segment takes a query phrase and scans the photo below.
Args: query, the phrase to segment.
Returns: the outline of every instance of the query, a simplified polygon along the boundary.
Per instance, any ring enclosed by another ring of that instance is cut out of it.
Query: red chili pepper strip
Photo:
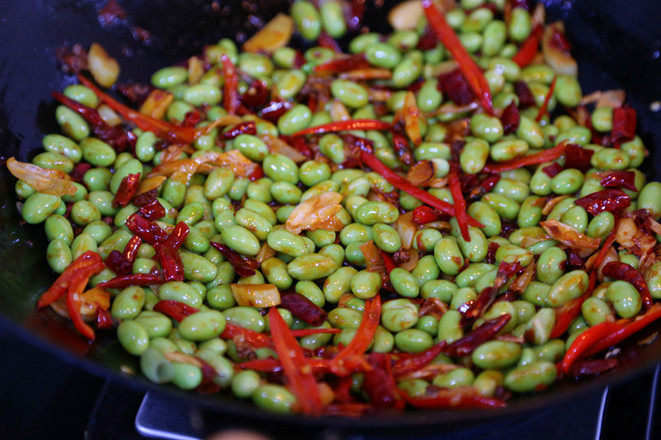
[[[412,218],[413,222],[419,225],[423,225],[440,219],[440,217],[431,207],[424,205],[415,208],[412,212]]]
[[[124,177],[121,182],[111,205],[116,208],[123,207],[127,206],[131,200],[135,195],[137,191],[140,180],[140,173],[136,173],[134,174],[130,174]]]
[[[625,141],[631,141],[635,136],[635,132],[637,120],[637,117],[635,109],[628,107],[620,107],[613,110],[613,120],[611,134],[611,141],[616,144]]]
[[[255,348],[272,347],[272,341],[269,336],[228,322],[220,336],[223,339],[233,339],[236,337],[240,337],[244,339],[244,341]]]
[[[463,356],[471,353],[481,344],[489,340],[494,336],[508,323],[511,318],[510,314],[504,314],[499,317],[487,320],[482,324],[467,335],[447,345],[443,350],[444,353],[450,356]]]
[[[123,252],[123,256],[126,261],[132,264],[136,259],[139,248],[142,243],[142,241],[138,235],[132,237],[128,242]]]
[[[138,212],[147,220],[157,220],[165,216],[166,212],[164,207],[160,203],[158,200],[154,199],[141,207]]]
[[[526,166],[539,164],[546,162],[550,162],[558,158],[564,154],[566,146],[565,141],[556,146],[543,151],[504,162],[493,164],[488,164],[483,168],[483,172],[492,173],[499,173],[516,169]]]
[[[395,379],[392,372],[390,356],[377,353],[373,353],[368,356],[368,363],[370,367],[370,371],[364,377],[363,389],[368,396],[371,405],[376,408],[391,408],[403,410],[405,406],[405,401],[400,398]]]
[[[103,92],[90,80],[79,74],[78,77],[79,81],[84,85],[89,88],[106,104],[121,115],[127,121],[132,122],[138,126],[142,130],[154,132],[158,137],[175,141],[179,141],[188,144],[193,142],[199,133],[195,128],[173,124],[144,115],[120,103],[113,98]]]
[[[596,258],[593,263],[593,267],[596,268],[600,267],[602,262],[607,254],[608,250],[612,245],[616,239],[618,226],[618,219],[616,216],[615,221],[613,228],[602,245]]]
[[[650,308],[653,304],[653,300],[644,277],[639,271],[632,266],[618,261],[611,261],[604,266],[602,270],[603,275],[628,282],[632,284],[640,294],[643,304],[646,309]]]
[[[130,231],[137,235],[146,242],[152,245],[157,245],[164,242],[168,236],[167,232],[165,231],[156,224],[138,215],[133,214],[126,220],[125,224]]]
[[[291,312],[293,316],[313,326],[318,326],[324,323],[327,318],[327,313],[321,308],[304,296],[296,293],[281,295],[281,303],[279,306]]]
[[[406,375],[414,372],[424,367],[432,362],[443,350],[447,344],[445,341],[443,341],[426,350],[408,357],[397,360],[392,367],[392,372],[395,377],[405,376]]]
[[[382,176],[390,183],[397,188],[417,198],[423,202],[433,207],[450,216],[455,216],[455,209],[453,205],[441,200],[420,188],[415,186],[403,177],[397,174],[383,163],[373,154],[364,150],[360,150],[360,160],[374,171]],[[467,223],[471,226],[483,227],[483,225],[471,217],[467,215]]]
[[[499,398],[483,396],[473,387],[457,387],[453,388],[441,388],[437,390],[435,394],[429,397],[411,397],[403,391],[400,393],[407,403],[414,407],[426,409],[457,408],[467,409],[472,408],[501,408],[507,406],[505,401]]]
[[[302,136],[312,134],[319,134],[342,131],[363,130],[389,130],[393,127],[390,123],[378,120],[366,119],[350,119],[348,120],[338,121],[307,128],[299,131],[293,134],[292,137]]]
[[[220,140],[230,140],[235,138],[243,134],[255,135],[257,133],[256,129],[256,125],[255,121],[245,121],[235,125],[219,135]]]
[[[555,311],[556,321],[550,335],[551,339],[557,338],[564,334],[572,323],[581,313],[581,307],[584,301],[591,296],[593,290],[596,284],[596,272],[592,271],[590,274],[589,283],[588,287],[584,294],[564,304]]]
[[[291,333],[287,325],[277,309],[274,307],[269,310],[268,318],[276,353],[281,363],[290,388],[295,395],[303,413],[313,415],[318,415],[322,413],[323,407],[317,383],[301,347]]]
[[[40,298],[37,303],[37,308],[44,308],[63,296],[72,282],[83,274],[88,273],[97,273],[104,268],[103,261],[99,255],[91,251],[87,251],[74,260],[46,291]]]
[[[331,371],[337,375],[342,376],[348,375],[360,367],[364,368],[369,367],[364,360],[363,356],[372,341],[375,334],[381,318],[381,297],[377,294],[376,296],[366,301],[365,306],[364,313],[358,329],[354,337],[351,341],[333,360],[331,364]]]
[[[391,271],[397,267],[394,261],[392,256],[388,253],[380,249],[379,248],[379,253],[383,261],[385,268],[387,274],[389,275]]]
[[[91,273],[81,273],[72,281],[67,290],[66,302],[67,310],[76,330],[85,337],[90,340],[95,340],[95,335],[94,330],[83,320],[80,310],[81,302],[80,297],[89,280]],[[101,271],[103,269],[99,269],[97,273]]]
[[[645,328],[657,320],[661,318],[661,304],[654,304],[654,305],[642,315],[636,317],[633,321],[621,320],[624,324],[622,327],[604,337],[604,338],[585,352],[586,357],[594,355],[609,348],[618,344],[629,337]]]
[[[539,46],[540,39],[543,32],[543,27],[538,24],[533,30],[521,46],[519,50],[512,58],[513,61],[522,68],[531,63],[537,54]]]
[[[78,102],[57,91],[53,91],[52,94],[53,98],[80,115],[87,121],[96,126],[102,126],[107,124],[96,110]]]
[[[461,184],[459,180],[457,170],[452,168],[449,175],[449,185],[454,203],[455,215],[462,237],[466,242],[470,242],[471,240],[468,229],[468,216],[466,212],[466,203],[461,188]]]
[[[278,359],[270,358],[264,359],[258,359],[237,363],[236,362],[235,367],[242,370],[247,369],[253,370],[266,373],[274,373],[282,371],[282,365]]]
[[[116,277],[108,281],[100,283],[98,286],[105,289],[116,288],[123,288],[135,285],[141,286],[150,285],[162,284],[164,281],[162,277],[157,275],[138,273],[136,274],[130,274]]]
[[[493,114],[492,99],[488,83],[479,67],[466,50],[452,28],[447,22],[443,14],[432,0],[423,0],[422,4],[429,24],[444,45],[452,55],[459,65],[463,75],[480,101],[485,111],[491,115]]]
[[[184,277],[184,270],[182,261],[180,256],[178,250],[188,234],[189,230],[189,226],[183,222],[179,222],[174,228],[172,232],[164,242],[155,246],[156,253],[156,257],[162,268],[163,272],[163,276],[166,281],[183,281]]]
[[[618,188],[619,187],[627,189],[634,191],[638,190],[635,183],[636,174],[632,171],[612,171],[602,178],[600,182],[601,186],[610,188],[614,187]]]
[[[240,99],[238,89],[239,80],[235,67],[230,58],[227,54],[223,54],[221,57],[224,79],[224,83],[223,104],[225,109],[230,114],[235,114],[240,104]]]
[[[260,267],[260,263],[254,259],[241,255],[227,246],[216,242],[210,242],[210,245],[221,253],[230,263],[238,275],[242,277],[248,277],[255,274],[255,270]]]
[[[314,72],[328,74],[330,75],[358,69],[365,69],[371,67],[364,54],[356,54],[340,58],[337,58],[321,64],[314,67]]]
[[[544,101],[535,119],[536,122],[540,122],[546,113],[551,99],[553,95],[557,78],[555,75],[549,87],[549,89]]]
[[[600,341],[608,336],[608,335],[621,329],[623,325],[620,321],[617,322],[605,321],[587,329],[576,338],[565,354],[559,365],[561,371],[566,374],[569,373],[572,364]]]
[[[153,305],[153,310],[164,314],[174,319],[180,323],[184,318],[200,311],[196,308],[175,300],[162,300]]]
[[[576,200],[575,204],[584,208],[591,214],[595,216],[604,211],[614,212],[622,210],[631,205],[631,198],[624,191],[617,189],[609,188],[589,194]]]

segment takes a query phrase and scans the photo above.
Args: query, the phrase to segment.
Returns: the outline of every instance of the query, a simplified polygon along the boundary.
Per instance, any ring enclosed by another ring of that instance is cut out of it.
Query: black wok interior
[[[287,6],[287,1],[156,0],[139,2],[119,1],[127,12],[127,19],[102,27],[95,15],[106,1],[25,0],[0,3],[0,155],[2,159],[13,156],[23,160],[31,158],[41,147],[41,136],[58,130],[53,116],[55,105],[50,93],[74,82],[74,77],[60,71],[54,55],[58,47],[80,43],[87,48],[92,41],[98,41],[119,60],[122,67],[121,81],[145,81],[156,68],[182,60],[201,51],[204,45],[226,36],[242,41],[276,13]],[[54,278],[45,260],[46,243],[42,225],[32,226],[20,224],[14,193],[15,180],[2,165],[0,169],[0,308],[0,331],[25,340],[39,350],[48,350],[75,366],[140,389],[153,389],[186,403],[265,420],[277,418],[227,396],[198,396],[168,387],[156,387],[142,378],[121,373],[120,369],[138,371],[136,359],[123,351],[109,332],[90,346],[63,320],[48,312],[35,312],[36,300]],[[579,77],[586,93],[599,89],[624,88],[631,104],[638,112],[639,132],[650,152],[644,168],[649,177],[661,178],[661,111],[655,111],[654,101],[661,101],[661,14],[655,0],[628,2],[612,0],[545,1],[550,18],[565,20],[574,55],[579,61]],[[579,396],[606,384],[626,379],[661,362],[661,341],[631,353],[618,371],[578,383],[561,383],[546,393],[514,399],[509,408],[499,411],[441,412],[412,412],[372,416],[359,420],[293,417],[289,422],[311,425],[331,424],[359,428],[399,426],[453,424],[519,414]],[[372,29],[386,31],[385,12],[396,2],[368,0],[367,23]],[[148,30],[151,36],[147,43],[134,39],[134,25]]]

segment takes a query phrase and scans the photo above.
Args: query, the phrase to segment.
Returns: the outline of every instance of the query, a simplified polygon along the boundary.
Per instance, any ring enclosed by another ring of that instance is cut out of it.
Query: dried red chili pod
[[[290,311],[292,315],[310,325],[315,327],[323,324],[326,320],[327,316],[326,312],[303,295],[293,293],[282,295],[280,307]]]
[[[141,206],[138,212],[147,220],[156,220],[164,217],[166,213],[165,209],[159,201],[155,199]]]
[[[555,162],[551,164],[546,166],[541,170],[546,174],[546,175],[552,178],[554,177],[558,174],[563,170],[563,168],[559,163]]]
[[[292,103],[288,101],[279,100],[275,99],[270,101],[261,111],[261,117],[269,122],[276,123],[279,118],[291,108],[294,107]]]
[[[467,335],[447,345],[442,351],[449,356],[462,356],[470,354],[481,344],[491,339],[510,321],[511,317],[509,314],[504,314],[499,317],[487,320],[482,324]]]
[[[162,300],[153,305],[153,310],[164,314],[180,322],[186,317],[198,312],[200,310],[181,302],[173,300]]]
[[[613,109],[613,121],[610,139],[613,144],[617,144],[633,140],[635,136],[637,120],[636,110],[630,107],[626,106]]]
[[[233,139],[242,134],[254,135],[257,133],[255,121],[244,121],[233,126],[226,131],[220,134],[219,137],[222,140],[229,140]]]
[[[622,191],[617,189],[605,189],[600,191],[593,193],[578,199],[574,203],[586,209],[590,214],[595,215],[605,211],[614,212],[620,211],[627,208],[631,203],[630,197]]]
[[[91,164],[84,162],[80,162],[75,165],[73,170],[69,174],[72,180],[78,183],[82,183],[85,174],[88,170],[92,168]]]
[[[513,83],[514,92],[517,96],[519,100],[519,109],[525,109],[532,106],[536,104],[535,99],[527,83],[523,81],[517,81]]]
[[[501,174],[494,174],[485,178],[475,187],[470,190],[468,198],[471,200],[476,200],[481,198],[485,194],[489,192],[494,188],[501,178]]]
[[[440,75],[438,79],[438,86],[445,95],[454,103],[459,106],[468,104],[476,99],[473,92],[458,68],[450,72]]]
[[[254,275],[256,270],[260,267],[260,263],[257,261],[249,257],[241,255],[231,249],[226,245],[215,242],[210,242],[210,245],[221,253],[231,264],[238,275],[242,277],[248,277]]]
[[[131,273],[132,269],[132,263],[126,260],[122,253],[116,250],[112,250],[108,255],[104,261],[105,265],[114,272],[118,275],[126,275]]]
[[[602,273],[606,276],[628,282],[633,285],[640,294],[643,304],[646,309],[652,306],[653,302],[650,292],[644,277],[639,271],[632,266],[618,261],[610,261],[602,269]]]
[[[628,189],[634,191],[638,190],[635,184],[635,180],[636,176],[635,172],[631,171],[611,171],[601,179],[600,184],[604,187],[611,187]]]
[[[223,54],[221,58],[224,80],[223,101],[223,105],[229,114],[236,114],[240,104],[238,89],[239,81],[235,66],[227,54]]]
[[[594,153],[594,150],[587,149],[575,144],[566,144],[565,155],[565,168],[574,168],[584,172],[590,169],[591,165],[591,158]]]
[[[123,207],[127,206],[136,193],[140,182],[141,173],[135,173],[133,174],[129,174],[122,179],[116,193],[112,203],[112,206],[116,208]]]
[[[513,100],[503,111],[500,117],[501,122],[503,127],[504,134],[510,134],[516,132],[519,126],[520,122],[520,114],[516,104]]]
[[[392,132],[391,130],[393,147],[395,154],[399,160],[403,163],[408,166],[412,166],[415,162],[412,150],[409,144],[408,140],[404,134],[398,132],[393,130]]]
[[[156,245],[165,241],[168,235],[166,231],[165,231],[156,224],[139,215],[133,214],[126,220],[125,224],[130,231],[137,235],[146,242],[152,245]]]
[[[262,81],[255,79],[241,97],[241,103],[246,107],[254,112],[265,105],[268,102],[270,94],[269,90]]]

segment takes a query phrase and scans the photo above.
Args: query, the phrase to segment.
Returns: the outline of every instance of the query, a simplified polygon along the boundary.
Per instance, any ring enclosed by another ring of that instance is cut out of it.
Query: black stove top
[[[203,439],[213,432],[230,428],[256,428],[251,421],[179,406],[160,396],[133,390],[82,371],[5,333],[0,333],[0,350],[4,355],[0,367],[0,396],[2,403],[0,414],[0,439],[26,439],[142,440],[149,438],[187,440]],[[597,391],[567,404],[547,408],[536,413],[454,431],[414,433],[396,436],[381,432],[345,432],[334,429],[305,429],[274,425],[258,428],[276,440],[376,440],[414,438],[421,440],[512,439],[557,440],[661,439],[661,422],[655,421],[661,414],[661,398],[655,398],[658,388],[659,368],[631,381]]]

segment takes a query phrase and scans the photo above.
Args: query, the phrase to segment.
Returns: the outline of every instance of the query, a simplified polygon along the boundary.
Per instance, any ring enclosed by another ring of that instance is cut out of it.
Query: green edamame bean
[[[470,139],[465,145],[460,155],[460,164],[464,172],[471,174],[479,173],[484,167],[489,156],[489,144],[483,139]],[[481,137],[491,136],[491,131],[488,131],[489,134],[485,134]],[[487,129],[481,126],[480,130],[487,132]],[[471,122],[471,127],[473,126],[473,122]],[[478,116],[476,114],[473,119]]]
[[[43,222],[52,214],[57,210],[62,203],[60,197],[59,197],[36,192],[28,197],[24,203],[21,210],[21,215],[26,222],[30,224],[37,224]]]
[[[179,66],[172,66],[159,69],[151,76],[151,84],[158,88],[164,89],[184,83],[188,78],[188,71],[185,67]]]
[[[221,232],[221,236],[224,243],[233,250],[242,254],[252,256],[256,255],[259,252],[260,246],[259,240],[248,230],[242,226],[234,225],[227,225]]]
[[[535,314],[531,320],[527,323],[525,336],[528,341],[536,345],[540,345],[545,343],[548,341],[556,321],[556,316],[554,310],[550,308],[542,308]]]
[[[318,38],[322,28],[321,18],[316,8],[309,1],[297,1],[290,7],[290,13],[293,19],[297,29],[306,40],[314,41]]]
[[[504,385],[513,392],[522,393],[534,391],[539,391],[551,385],[555,380],[557,376],[557,370],[554,363],[546,361],[537,361],[526,365],[517,367],[505,375]]]
[[[489,193],[482,197],[482,202],[486,203],[496,210],[496,211],[501,218],[508,220],[515,220],[518,216],[520,209],[520,204],[509,197],[501,194],[493,193]]]
[[[385,302],[382,306],[382,312],[381,323],[384,328],[395,333],[414,327],[418,320],[418,306],[411,302],[410,300],[402,298]]]
[[[175,372],[171,362],[166,359],[162,352],[154,348],[150,347],[140,356],[140,367],[143,374],[151,381],[158,384],[168,383],[174,379]]]
[[[422,71],[424,59],[422,53],[418,51],[411,51],[405,55],[393,70],[391,81],[396,88],[403,88],[409,86],[419,77]]]
[[[507,38],[507,26],[502,20],[493,20],[484,29],[483,33],[484,37],[482,48],[482,53],[487,56],[493,56],[498,54],[503,48]]]
[[[412,298],[419,296],[419,286],[414,277],[407,270],[397,267],[390,272],[390,280],[395,291],[402,296]]]
[[[233,375],[230,386],[233,394],[240,398],[250,398],[258,387],[260,386],[261,380],[258,374],[252,370],[243,370]]]
[[[145,299],[145,293],[142,287],[138,286],[131,286],[122,290],[115,298],[112,304],[111,311],[113,318],[121,320],[134,319],[138,317],[144,305]]]
[[[491,147],[490,155],[493,160],[499,162],[511,160],[517,157],[525,155],[529,148],[528,143],[522,139],[506,139],[493,144]]]
[[[581,314],[590,327],[605,321],[613,317],[611,310],[607,302],[599,298],[592,296],[594,297],[587,298],[583,303],[581,307]]]
[[[288,414],[292,412],[293,408],[297,401],[296,397],[282,385],[264,384],[257,387],[252,394],[252,400],[257,406],[267,411],[283,414]]]
[[[293,280],[287,271],[287,265],[281,260],[276,257],[272,257],[262,262],[261,266],[261,270],[268,282],[275,285],[278,289],[285,290],[289,288],[293,284]]]
[[[172,322],[170,318],[161,313],[148,310],[144,310],[135,318],[135,322],[139,323],[146,331],[150,339],[166,337],[172,331]]]
[[[556,281],[548,292],[547,298],[548,304],[554,307],[558,307],[573,299],[582,295],[587,288],[589,280],[586,272],[579,270],[575,270],[565,274]]]
[[[138,356],[142,355],[149,347],[149,337],[145,329],[137,322],[131,320],[127,320],[120,323],[117,329],[117,336],[120,343],[125,350],[131,354]]]
[[[486,238],[480,229],[476,227],[469,226],[468,230],[470,241],[466,241],[460,234],[457,238],[457,242],[462,253],[467,258],[472,262],[477,262],[483,260],[486,256],[488,249]],[[451,223],[456,222],[456,219],[452,218]]]
[[[401,59],[401,52],[393,45],[376,41],[365,46],[364,52],[369,63],[377,67],[380,67],[388,69],[394,69],[399,63]]]
[[[301,280],[314,280],[326,277],[332,274],[338,267],[335,260],[328,256],[320,254],[311,253],[305,255],[299,256],[289,263],[287,267],[288,272],[294,279]]]
[[[79,145],[82,151],[82,156],[85,161],[97,167],[108,167],[114,164],[117,156],[114,149],[106,143],[96,138],[86,137],[79,142]]]
[[[483,369],[502,369],[513,365],[520,359],[522,348],[518,343],[503,341],[489,341],[482,344],[475,349],[471,356],[474,364]]]
[[[446,303],[450,303],[453,294],[459,288],[453,282],[441,279],[429,280],[421,287],[420,294],[423,299],[432,298],[437,298]]]
[[[463,328],[461,324],[462,318],[462,314],[455,310],[449,310],[443,314],[439,321],[438,334],[437,339],[440,341],[452,342],[463,337]]]
[[[245,306],[240,306],[236,307],[233,307],[223,311],[222,313],[227,322],[261,333],[265,330],[266,323],[265,319],[259,313],[257,309]]]
[[[529,35],[532,29],[532,21],[529,12],[523,8],[513,8],[511,14],[508,31],[508,35],[516,42],[523,42]]]
[[[72,253],[68,244],[64,239],[59,238],[55,238],[48,244],[46,252],[47,261],[50,267],[57,273],[62,273],[73,260]]]
[[[643,187],[638,196],[637,205],[638,209],[647,209],[657,220],[661,215],[661,182],[650,182]]]
[[[399,212],[395,206],[387,202],[375,202],[369,201],[359,206],[356,210],[355,216],[356,220],[365,225],[374,225],[377,223],[387,223],[385,224],[394,223],[399,217]]]
[[[600,170],[626,170],[630,165],[630,159],[627,153],[615,148],[603,148],[594,153],[591,159],[591,165]]]
[[[642,305],[642,301],[639,293],[633,285],[625,281],[617,280],[609,285],[606,295],[607,299],[612,303],[615,310],[618,315],[623,318],[631,318],[635,316],[640,312]]]
[[[284,135],[291,135],[309,126],[312,118],[312,114],[310,110],[306,105],[298,104],[290,109],[278,119],[277,126],[280,133]]]
[[[452,300],[449,307],[453,310],[457,310],[463,305],[467,303],[476,299],[478,295],[474,289],[470,287],[462,287],[457,290],[453,295]]]
[[[175,281],[171,281],[163,284],[158,291],[159,297],[163,300],[175,300],[186,304],[192,307],[199,308],[202,304],[202,297],[195,289],[185,282]]]
[[[464,367],[460,367],[450,371],[447,373],[437,375],[432,382],[433,385],[444,388],[450,388],[468,386],[472,385],[475,379],[474,373],[469,369]]]
[[[561,249],[556,247],[551,247],[542,252],[539,257],[537,264],[537,279],[542,282],[550,285],[556,282],[564,273],[564,269],[567,259],[565,252]]]
[[[485,263],[471,263],[466,269],[459,273],[455,279],[455,282],[459,288],[470,287],[475,287],[476,283],[483,277],[494,269],[493,265]]]
[[[223,285],[219,285],[215,287],[208,288],[206,295],[206,299],[208,304],[215,309],[223,311],[230,308],[235,306],[236,302],[229,285],[225,284]]]
[[[404,352],[411,353],[417,353],[429,349],[433,344],[433,337],[426,332],[415,328],[411,328],[398,332],[395,336],[395,344],[398,349]]]
[[[452,237],[444,237],[438,241],[434,247],[434,256],[438,266],[442,272],[448,275],[457,275],[462,267],[464,266],[464,258],[458,244],[457,240]]]
[[[180,323],[178,329],[181,335],[185,338],[194,341],[205,341],[220,335],[225,328],[225,318],[222,313],[216,310],[209,310],[207,311],[201,311],[190,315],[184,318]]]
[[[56,214],[52,214],[46,218],[44,228],[47,239],[50,241],[58,239],[62,240],[68,247],[72,242],[74,235],[71,225],[65,217]]]
[[[88,124],[84,118],[74,111],[63,105],[60,105],[56,108],[55,113],[56,119],[64,134],[76,141],[80,141],[90,135],[90,129]]]
[[[576,77],[564,74],[561,74],[557,76],[554,94],[560,104],[569,107],[576,107],[580,102],[583,96],[580,85]]]
[[[172,366],[174,370],[174,376],[171,383],[184,390],[190,390],[195,388],[202,382],[202,372],[199,366],[178,362],[173,362]]]
[[[351,81],[336,79],[331,84],[331,92],[334,97],[344,104],[352,108],[358,108],[367,105],[369,101],[369,95],[367,90],[362,86],[357,83]]]
[[[294,234],[283,229],[275,229],[268,234],[267,239],[268,245],[275,251],[294,257],[298,257],[311,251],[307,248],[303,237]]]

